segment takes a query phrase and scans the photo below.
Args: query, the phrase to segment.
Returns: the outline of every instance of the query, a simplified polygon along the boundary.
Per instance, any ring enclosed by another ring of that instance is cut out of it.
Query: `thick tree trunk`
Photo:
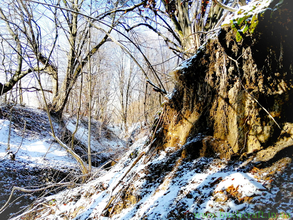
[[[82,61],[81,63],[77,63],[75,55],[76,53],[73,49],[71,52],[71,56],[70,54],[71,59],[69,59],[68,64],[66,77],[63,82],[61,88],[57,90],[56,94],[53,98],[52,103],[50,107],[50,114],[60,119],[61,119],[63,112],[68,100],[69,96],[70,93],[78,77],[80,76],[81,72],[85,66],[91,58],[107,40],[108,39],[108,35],[106,34],[100,42],[91,49],[91,50]],[[112,29],[110,29],[108,33],[110,33]],[[72,38],[72,42],[74,41]]]
[[[292,55],[293,23],[292,2],[284,0],[281,6],[275,0],[267,10],[258,15],[246,17],[242,21],[236,20],[237,26],[226,25],[220,32],[217,39],[209,40],[203,49],[184,63],[172,73],[177,83],[170,99],[165,105],[161,118],[161,132],[157,133],[157,148],[163,150],[167,148],[177,150],[183,147],[194,157],[218,155],[222,158],[230,158],[234,155],[242,155],[258,151],[272,149],[278,151],[281,145],[293,137],[293,116],[291,112],[293,100],[293,67]]]
[[[49,106],[50,108],[50,114],[55,117],[59,119],[63,118],[62,117],[62,115],[66,105],[69,98],[70,93],[76,80],[74,82],[73,79],[65,79],[60,90],[59,91],[53,98],[51,106]]]

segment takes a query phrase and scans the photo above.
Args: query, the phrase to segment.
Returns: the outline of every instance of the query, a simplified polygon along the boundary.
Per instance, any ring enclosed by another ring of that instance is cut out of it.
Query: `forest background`
[[[122,0],[114,1],[80,0],[32,1],[19,0],[15,1],[3,1],[0,10],[1,22],[0,77],[1,103],[15,103],[31,105],[46,109],[53,115],[60,119],[63,114],[90,116],[107,124],[111,123],[122,124],[126,132],[129,125],[141,121],[150,122],[164,100],[163,96],[174,87],[173,79],[167,74],[181,62],[192,55],[207,40],[209,36],[217,31],[230,10],[235,11],[231,6],[236,7],[247,3],[243,1],[224,1],[224,5],[218,1],[182,1],[178,0],[148,1]]]

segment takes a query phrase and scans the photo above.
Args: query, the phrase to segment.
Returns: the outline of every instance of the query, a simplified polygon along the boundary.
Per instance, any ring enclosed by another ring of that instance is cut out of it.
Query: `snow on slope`
[[[96,121],[93,120],[92,125],[91,148],[95,151],[111,151],[119,149],[119,147],[125,147],[125,142],[118,138],[114,132],[111,132],[106,126],[101,132],[99,127],[103,126],[100,122]],[[76,138],[82,142],[82,144],[87,145],[88,141],[88,135],[87,122],[79,122],[77,131],[75,135]],[[73,133],[75,131],[76,127],[76,119],[74,118],[68,118],[66,122],[66,126],[68,130],[69,130]],[[104,133],[108,131],[109,133],[107,134]],[[104,130],[107,129],[107,131]]]
[[[10,151],[17,154],[15,159],[19,162],[27,163],[32,167],[36,166],[40,168],[45,167],[50,167],[58,169],[62,168],[71,169],[79,169],[76,163],[76,160],[71,157],[65,150],[56,143],[50,135],[48,130],[45,128],[40,131],[31,132],[28,127],[29,126],[35,127],[32,129],[36,129],[40,126],[36,124],[31,124],[34,122],[27,122],[26,132],[23,135],[23,127],[20,128],[16,122],[12,122],[11,130],[10,145]],[[9,131],[9,127],[10,123],[9,119],[5,118],[6,119],[0,119],[0,159],[8,159],[7,151]],[[26,109],[30,113],[32,118],[34,118],[33,112],[35,112],[37,117],[39,115],[44,118],[45,121],[42,123],[48,123],[46,117],[46,113],[39,110],[31,108]],[[19,110],[16,106],[14,111],[22,111],[25,110],[21,107]],[[58,129],[57,124],[54,124],[57,131]],[[25,117],[24,115],[24,120],[29,120]]]
[[[136,142],[117,164],[108,171],[101,171],[95,180],[76,188],[67,190],[55,195],[48,197],[40,204],[36,205],[37,214],[42,217],[37,219],[73,219],[77,220],[96,219],[117,219],[122,220],[153,219],[224,219],[240,217],[250,219],[260,217],[266,219],[278,213],[278,219],[291,219],[293,207],[292,202],[292,191],[293,185],[291,181],[293,177],[292,164],[284,170],[281,162],[273,167],[273,171],[259,172],[255,164],[248,166],[241,167],[241,162],[226,161],[215,158],[200,158],[190,161],[183,159],[178,152],[169,155],[165,152],[156,155],[154,160],[144,163],[145,156],[139,157],[140,153],[149,149],[144,144],[148,137],[144,137]],[[284,189],[280,188],[281,182],[276,181],[272,183],[272,178],[267,178],[268,173],[274,172],[274,170],[279,172],[282,184],[286,184]],[[124,208],[116,213],[112,210],[124,205]],[[110,204],[111,209],[105,209]],[[130,193],[126,190],[134,189]],[[134,160],[138,162],[134,166]],[[136,152],[134,157],[130,156]]]
[[[253,215],[262,216],[266,219],[279,212],[279,219],[292,219],[293,201],[293,171],[292,162],[286,170],[283,165],[287,159],[276,163],[271,170],[267,169],[258,169],[255,163],[248,166],[241,166],[241,162],[226,161],[215,158],[199,158],[191,161],[181,157],[181,151],[170,153],[162,151],[148,162],[142,152],[147,152],[149,147],[146,143],[149,137],[145,136],[134,143],[118,162],[108,171],[104,169],[94,169],[94,175],[93,180],[86,184],[43,198],[41,203],[35,203],[34,208],[38,216],[34,219],[91,219],[111,219],[119,219],[123,220],[134,219],[224,219],[242,216]],[[15,162],[23,162],[32,167],[53,167],[62,169],[73,168],[78,169],[75,160],[68,156],[66,152],[53,141],[46,129],[40,130],[27,118],[28,126],[32,130],[27,130],[29,134],[22,135],[22,126],[13,125],[11,132],[11,151],[16,152],[19,147]],[[0,119],[0,157],[1,161],[7,158],[6,152],[10,121],[6,119]],[[36,120],[42,114],[45,119],[45,113],[29,109],[29,116],[32,110],[36,115],[30,116]],[[111,202],[112,209],[105,209]],[[126,195],[126,189],[134,189]],[[121,205],[125,207],[121,210],[116,209]],[[19,216],[13,219],[20,219],[24,216]]]
[[[75,160],[64,149],[59,146],[49,134],[50,128],[47,116],[45,112],[37,109],[18,106],[14,106],[12,110],[9,109],[12,106],[2,105],[0,109],[0,219],[7,219],[22,209],[30,204],[38,197],[40,193],[25,193],[18,190],[14,192],[11,200],[9,206],[3,207],[9,197],[13,186],[31,189],[40,188],[47,184],[54,183],[63,180],[67,180],[73,178],[81,173],[80,169]],[[60,135],[60,129],[57,123],[53,123],[56,132]],[[45,194],[50,195],[54,190],[53,186],[51,189],[46,190]],[[9,159],[13,152],[15,156],[15,160]],[[9,141],[11,150],[7,151]],[[10,141],[7,140],[10,132]]]
[[[10,141],[10,151],[16,154],[16,160],[19,162],[24,162],[30,164],[30,166],[47,167],[51,167],[57,169],[61,168],[70,169],[79,169],[76,160],[61,147],[53,138],[50,134],[51,131],[48,118],[46,112],[38,109],[18,106],[14,106],[12,112],[11,134]],[[91,147],[93,151],[103,154],[105,158],[112,156],[118,152],[124,150],[126,144],[112,132],[104,128],[99,132],[100,123],[94,120],[91,139]],[[2,106],[1,112],[5,114],[5,117],[0,118],[0,160],[8,158],[7,152],[10,118],[9,108]],[[87,125],[80,123],[75,138],[78,140],[87,147],[88,135]],[[67,129],[72,132],[75,130],[76,119],[71,118],[66,120]],[[64,132],[61,127],[53,120],[53,124],[56,135],[60,138]],[[24,125],[26,121],[26,129],[24,133]]]
[[[90,143],[92,151],[91,161],[93,166],[99,166],[103,164],[111,159],[114,160],[122,154],[126,149],[126,142],[118,137],[113,131],[112,127],[108,126],[109,125],[104,125],[98,121],[92,119],[91,124],[91,143]],[[79,155],[83,159],[87,160],[88,133],[88,122],[87,118],[82,118],[84,119],[79,120],[78,125],[75,117],[67,117],[64,121],[67,129],[69,130],[72,135],[75,132],[74,138],[80,142],[75,144],[75,150]]]
[[[223,23],[224,24],[230,24],[231,20],[235,19],[236,20],[239,18],[243,17],[244,15],[247,16],[261,13],[263,10],[267,9],[269,5],[274,1],[272,0],[254,0],[245,5],[246,6],[241,6],[236,12],[232,13],[226,17]]]
[[[8,198],[13,186],[35,188],[39,185],[54,183],[60,181],[68,181],[81,174],[80,168],[75,159],[60,146],[49,133],[51,132],[48,117],[45,111],[34,108],[25,107],[16,105],[11,109],[12,106],[2,105],[0,107],[0,200],[0,210]],[[120,139],[111,133],[106,137],[107,134],[106,129],[102,129],[102,136],[97,140],[94,131],[92,137],[92,145],[95,150],[101,152],[105,155],[105,159],[119,150],[124,149],[125,142]],[[24,197],[16,202],[12,203],[4,212],[0,211],[0,219],[6,219],[12,214],[17,212],[22,208],[30,204],[39,195],[37,193],[28,197]],[[81,141],[87,144],[87,133],[86,126],[82,125],[76,136]],[[53,118],[53,124],[56,135],[61,138],[64,133],[64,129]],[[16,191],[13,196],[23,196],[24,193]],[[11,160],[9,151],[15,155],[15,160]],[[95,172],[100,169],[92,166],[92,171]],[[11,150],[7,151],[8,145],[8,141]],[[74,124],[74,118],[70,121]],[[45,192],[51,194],[50,190]],[[10,132],[10,141],[8,140]]]

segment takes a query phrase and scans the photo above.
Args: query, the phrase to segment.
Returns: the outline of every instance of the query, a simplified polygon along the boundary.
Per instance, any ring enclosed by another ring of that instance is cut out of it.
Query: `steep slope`
[[[40,194],[49,195],[53,194],[63,189],[62,184],[53,185],[61,181],[65,182],[70,180],[81,174],[75,159],[70,157],[68,153],[57,144],[49,134],[50,128],[46,112],[38,109],[31,108],[15,105],[1,105],[0,108],[0,219],[7,219],[17,213],[24,208],[32,203]],[[19,190],[14,191],[13,196],[9,199],[13,187],[27,188],[28,192],[23,192]],[[61,129],[55,120],[53,123],[55,129],[61,133]],[[52,185],[45,190],[36,191],[38,189]],[[4,205],[8,199],[10,204]]]
[[[293,25],[292,0],[277,1],[252,1],[249,6],[241,8],[222,28],[219,33],[202,47],[195,56],[186,61],[172,73],[177,83],[172,94],[168,95],[162,111],[156,118],[151,135],[132,146],[117,164],[108,171],[102,170],[96,176],[97,178],[89,183],[46,198],[40,202],[35,203],[34,208],[19,216],[18,219],[172,219],[227,219],[231,218],[260,219],[291,219],[293,207],[292,202],[292,172],[293,120],[291,112],[292,102],[292,79],[293,69],[292,54]]]
[[[42,199],[33,204],[33,208],[15,219],[73,219],[77,220],[102,219],[122,219],[126,220],[133,219],[224,219],[233,218],[256,219],[291,219],[292,213],[293,166],[289,157],[272,164],[267,164],[263,168],[261,163],[229,161],[222,159],[201,157],[197,159],[186,158],[183,150],[179,150],[174,153],[162,151],[149,162],[143,152],[149,150],[145,145],[147,136],[133,144],[131,148],[111,170],[101,170],[93,175],[95,179],[88,183]]]
[[[18,105],[1,105],[0,108],[0,219],[7,219],[20,211],[29,205],[40,196],[46,196],[54,194],[60,191],[70,185],[81,182],[81,173],[80,168],[76,160],[63,148],[58,144],[50,134],[51,130],[46,112],[42,110]],[[102,128],[98,122],[93,121],[93,125],[92,138],[93,154],[92,156],[96,166],[92,168],[94,172],[99,170],[98,166],[102,163],[108,162],[115,159],[119,153],[125,150],[125,142],[117,137],[105,126]],[[54,130],[62,140],[66,141],[65,134],[69,132],[63,125],[52,117]],[[76,135],[75,143],[87,144],[83,140],[87,138],[87,125],[79,125]],[[74,119],[70,119],[70,123],[67,123],[68,129],[73,128]],[[80,156],[85,159],[86,151],[79,151]],[[19,187],[23,190],[16,190],[11,194],[13,187]],[[99,130],[99,138],[97,138],[96,130]],[[10,204],[4,205],[8,200]],[[71,143],[71,135],[69,142]]]
[[[253,1],[254,7],[240,9],[230,21],[224,24],[217,37],[209,40],[198,52],[194,57],[185,62],[172,73],[177,82],[176,88],[166,103],[161,116],[162,138],[162,149],[170,147],[178,149],[185,145],[195,145],[190,147],[195,157],[219,153],[221,158],[229,158],[233,155],[253,152],[275,146],[275,151],[279,150],[277,146],[283,145],[292,139],[293,117],[291,112],[292,106],[292,55],[293,49],[292,44],[293,32],[292,13],[293,5],[292,1],[274,1],[268,6],[269,1]],[[195,142],[191,140],[199,133],[203,134],[202,140]],[[267,9],[261,8],[268,5]],[[255,15],[254,11],[259,11]]]

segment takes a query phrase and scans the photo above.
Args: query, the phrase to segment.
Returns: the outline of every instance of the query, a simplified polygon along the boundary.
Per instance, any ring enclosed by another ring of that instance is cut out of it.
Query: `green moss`
[[[243,38],[242,37],[239,31],[237,31],[236,34],[236,41],[238,42],[242,41]]]
[[[50,206],[56,203],[56,199],[53,199],[49,201],[49,204]]]
[[[245,22],[246,23],[248,22],[246,22],[249,17],[250,16],[245,16],[240,18],[236,21],[238,26],[240,26]]]
[[[252,15],[254,16],[248,15],[246,15],[242,17],[237,19],[234,19],[230,21],[232,30],[235,32],[236,37],[236,41],[239,42],[243,40],[244,34],[253,34],[258,24],[258,15]]]
[[[245,33],[249,30],[249,26],[247,25],[246,24],[243,30],[243,33]]]
[[[249,30],[250,33],[253,34],[255,30],[258,25],[259,21],[258,19],[258,15],[254,15],[251,20],[251,24]]]

